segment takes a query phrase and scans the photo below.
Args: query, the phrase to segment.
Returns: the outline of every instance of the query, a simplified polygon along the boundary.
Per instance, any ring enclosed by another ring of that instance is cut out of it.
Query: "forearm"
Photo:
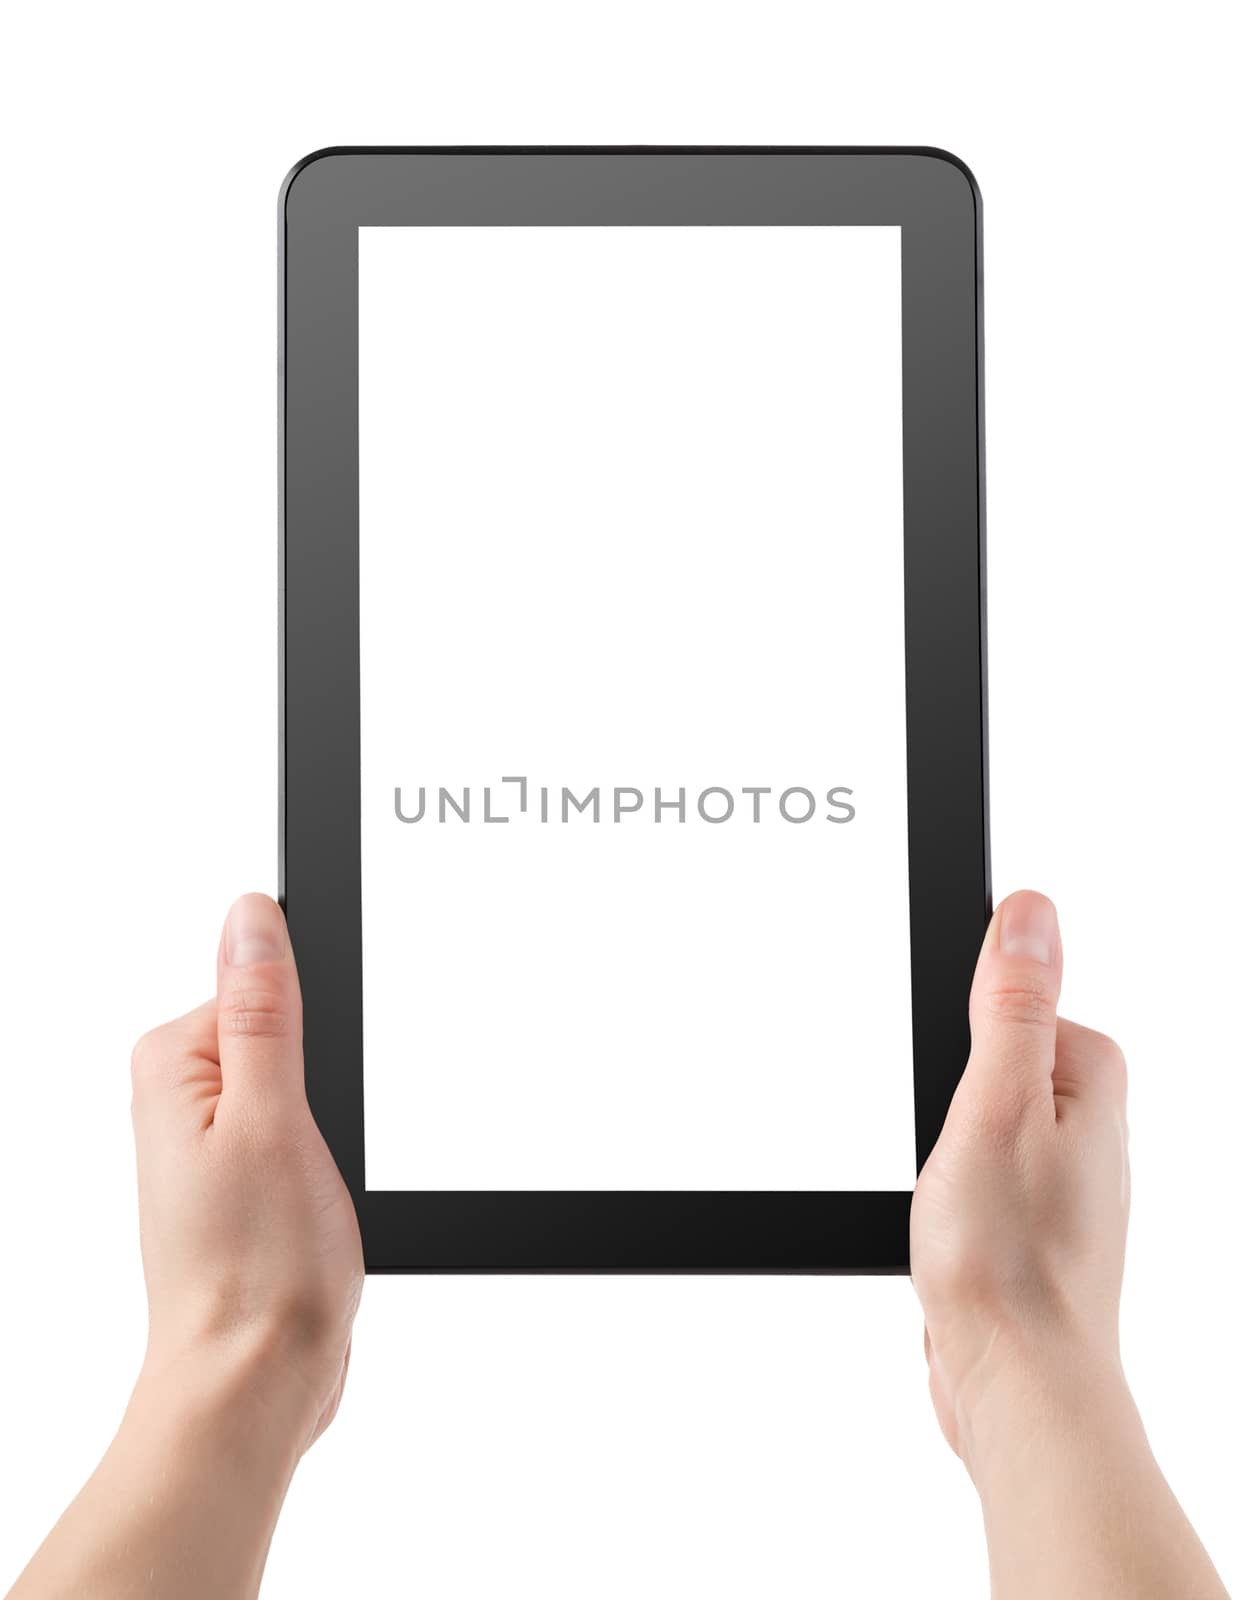
[[[985,1387],[965,1428],[963,1453],[982,1499],[994,1600],[1169,1600],[1228,1600],[1218,1575],[1157,1465],[1121,1371],[1107,1362],[1086,1371],[1060,1361],[1044,1371],[997,1378]]]
[[[118,1433],[96,1471],[48,1537],[12,1590],[10,1600],[58,1600],[90,1594],[93,1600],[249,1600],[257,1594],[270,1540],[300,1449],[298,1403],[255,1364],[210,1355],[177,1368],[143,1372]]]

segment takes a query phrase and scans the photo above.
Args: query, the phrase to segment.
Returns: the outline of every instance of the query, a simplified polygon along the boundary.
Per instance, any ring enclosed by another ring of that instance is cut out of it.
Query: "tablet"
[[[966,995],[989,907],[985,753],[979,195],[961,162],[936,150],[471,148],[325,150],[295,167],[281,195],[281,890],[303,981],[308,1099],[357,1204],[370,1271],[903,1271],[911,1193],[967,1055]]]

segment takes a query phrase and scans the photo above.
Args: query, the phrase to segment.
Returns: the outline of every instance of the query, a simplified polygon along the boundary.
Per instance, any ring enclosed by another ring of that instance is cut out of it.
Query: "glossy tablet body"
[[[980,197],[960,161],[931,149],[557,148],[324,150],[293,169],[280,200],[281,889],[304,987],[307,1096],[358,1207],[369,1271],[904,1272],[912,1182],[935,1141],[967,1054],[966,994],[988,912]]]

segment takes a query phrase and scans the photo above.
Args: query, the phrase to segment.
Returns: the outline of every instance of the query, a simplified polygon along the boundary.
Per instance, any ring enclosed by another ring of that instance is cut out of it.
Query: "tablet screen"
[[[396,226],[359,229],[360,695],[365,1178],[373,1190],[909,1190],[915,1174],[907,824],[902,486],[901,228],[877,226]]]

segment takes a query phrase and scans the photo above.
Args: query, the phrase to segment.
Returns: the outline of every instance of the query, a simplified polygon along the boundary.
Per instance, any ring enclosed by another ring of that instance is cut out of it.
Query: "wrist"
[[[1011,1483],[1068,1454],[1101,1454],[1118,1447],[1131,1454],[1148,1451],[1147,1441],[1118,1356],[1113,1351],[1087,1350],[1078,1345],[1052,1340],[1043,1345],[1008,1349],[999,1337],[959,1387],[955,1400],[961,1455],[985,1504],[992,1493],[1003,1494]]]
[[[230,1338],[201,1338],[167,1350],[157,1345],[149,1346],[127,1413],[145,1427],[156,1422],[162,1431],[191,1436],[200,1445],[211,1446],[238,1464],[287,1483],[314,1430],[316,1408],[310,1388],[273,1340],[241,1336]]]
[[[266,1364],[209,1342],[150,1348],[119,1429],[101,1463],[30,1568],[24,1593],[113,1595],[146,1593],[157,1573],[159,1594],[256,1596],[275,1523],[302,1449],[305,1408],[292,1389],[271,1381]]]

